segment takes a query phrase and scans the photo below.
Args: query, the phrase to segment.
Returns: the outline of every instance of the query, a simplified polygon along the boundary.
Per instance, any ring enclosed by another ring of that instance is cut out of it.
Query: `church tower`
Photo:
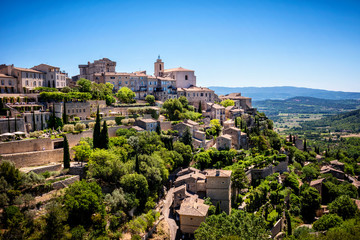
[[[159,54],[158,58],[154,64],[154,73],[155,77],[163,77],[164,69],[164,64],[161,59]]]

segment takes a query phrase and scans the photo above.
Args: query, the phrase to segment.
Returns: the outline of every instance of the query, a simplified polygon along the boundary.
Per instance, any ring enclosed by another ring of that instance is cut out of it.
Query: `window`
[[[128,83],[128,81],[125,81],[126,86]]]
[[[202,98],[204,94],[202,93],[200,95]]]
[[[26,73],[26,78],[28,78],[28,73]]]
[[[12,81],[10,79],[9,81],[9,85],[12,85]]]
[[[2,81],[1,79],[1,85],[4,85],[5,84],[3,79]]]
[[[36,86],[36,81],[34,81],[33,84],[33,86]]]
[[[152,91],[154,89],[151,87],[149,87],[149,91]]]
[[[119,80],[118,85],[121,85],[123,83],[120,81]]]
[[[27,86],[29,86],[29,83],[27,79],[25,82],[26,87]]]
[[[161,63],[159,66],[159,70],[161,71],[162,69]]]
[[[115,79],[115,77],[110,77],[110,79]]]
[[[185,75],[185,80],[188,80],[188,75]]]
[[[83,109],[83,112],[85,112],[85,109]]]
[[[70,114],[70,110],[68,110],[68,114]]]

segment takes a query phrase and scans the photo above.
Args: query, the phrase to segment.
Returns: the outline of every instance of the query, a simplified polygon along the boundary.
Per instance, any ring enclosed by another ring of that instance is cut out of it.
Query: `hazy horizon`
[[[57,66],[72,76],[79,74],[78,65],[106,57],[117,62],[116,72],[128,72],[147,70],[147,74],[153,74],[153,64],[159,54],[165,63],[165,68],[182,67],[195,70],[198,86],[212,86],[220,84],[224,87],[253,87],[289,86],[322,89],[333,91],[360,92],[360,2],[349,0],[282,1],[278,0],[236,1],[89,1],[15,1],[2,2],[3,13],[0,17],[3,36],[0,40],[0,64],[13,64],[20,67],[30,68],[41,63]]]

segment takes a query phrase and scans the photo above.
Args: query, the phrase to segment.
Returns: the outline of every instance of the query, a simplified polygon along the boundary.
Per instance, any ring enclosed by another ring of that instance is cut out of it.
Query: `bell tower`
[[[159,55],[155,63],[154,64],[154,73],[155,77],[163,77],[164,69],[164,61],[163,63],[160,57],[160,55]]]

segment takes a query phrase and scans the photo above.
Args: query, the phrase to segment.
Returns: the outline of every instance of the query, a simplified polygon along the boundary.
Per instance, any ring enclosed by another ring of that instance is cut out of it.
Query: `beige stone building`
[[[209,197],[215,206],[219,203],[221,210],[229,214],[231,210],[231,171],[227,170],[222,170],[212,169],[201,171],[197,169],[189,167],[182,170],[177,173],[177,178],[173,185],[175,186],[174,193],[174,199],[173,206],[180,218],[180,230],[184,233],[193,234],[196,229],[200,226],[201,222],[205,221],[208,211],[209,206],[205,205],[204,200],[200,199],[204,197]]]
[[[195,230],[199,227],[201,223],[205,221],[206,218],[208,213],[209,205],[204,204],[204,200],[200,199],[195,195],[184,199],[181,204],[180,208],[177,212],[179,216],[180,220],[180,230],[184,233],[194,234]]]
[[[116,62],[109,60],[111,59],[105,58],[101,58],[103,59],[96,60],[92,63],[89,62],[86,64],[79,65],[80,73],[79,78],[83,78],[87,79],[91,81],[94,81],[94,74],[98,73],[115,72],[116,64]]]
[[[231,149],[232,145],[232,136],[228,134],[224,134],[219,136],[216,138],[216,147],[218,150],[222,150]]]
[[[17,82],[16,84],[17,79],[15,77],[7,75],[7,74],[0,73],[0,92],[3,93],[16,93],[18,92],[17,87]]]
[[[233,100],[235,104],[235,108],[236,106],[237,108],[247,110],[252,108],[251,98],[247,97],[241,96],[241,93],[230,93],[230,94],[218,96],[221,101],[228,99]]]
[[[153,132],[151,131],[156,131],[157,125],[158,125],[158,121],[154,119],[150,118],[144,118],[136,120],[135,125],[140,127],[145,130],[148,131]]]
[[[56,67],[45,64],[39,64],[41,65],[34,66],[32,69],[40,71],[46,74],[46,80],[45,85],[46,87],[57,88],[62,88],[68,85],[66,81],[67,77],[67,73],[63,72],[61,72],[59,67]]]
[[[183,96],[187,97],[189,104],[193,105],[197,110],[200,102],[203,110],[206,110],[206,104],[209,103],[213,103],[216,99],[217,98],[213,90],[209,89],[209,88],[192,86],[188,88],[177,88],[178,96],[179,97]]]
[[[230,135],[232,142],[231,140],[232,146],[236,149],[247,149],[248,147],[247,134],[243,132],[241,132],[241,130],[235,127],[228,127],[230,128],[226,128],[223,130],[223,134]]]
[[[205,117],[210,117],[210,119],[218,119],[222,125],[225,120],[225,107],[224,107],[221,105],[213,103],[207,103],[207,106],[205,114],[204,112]]]
[[[33,92],[33,91],[36,87],[40,87],[44,86],[46,75],[42,72],[37,70],[24,68],[14,67],[14,65],[8,65],[2,64],[4,65],[0,65],[0,73],[1,73],[8,76],[12,76],[12,77],[17,79],[16,82],[16,87],[14,85],[14,90],[15,92],[15,88],[17,89],[16,91],[20,93],[28,93]]]

